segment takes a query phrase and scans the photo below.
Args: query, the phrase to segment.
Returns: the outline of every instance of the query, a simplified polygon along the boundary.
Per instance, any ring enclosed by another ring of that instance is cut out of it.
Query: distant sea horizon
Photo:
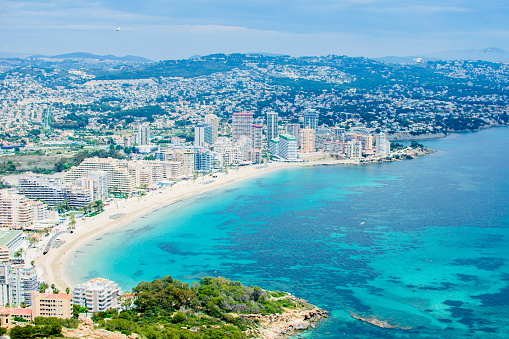
[[[99,277],[108,278],[118,283],[124,291],[132,289],[137,283],[168,275],[187,282],[195,281],[205,276],[221,276],[266,289],[287,291],[329,311],[331,316],[315,328],[299,334],[300,337],[353,338],[497,338],[509,337],[509,175],[509,127],[499,127],[473,133],[453,134],[441,139],[418,141],[438,152],[410,160],[368,165],[324,166],[285,169],[247,180],[170,205],[100,237],[86,245],[68,260],[67,270],[73,284]],[[350,312],[363,316],[373,316],[411,330],[383,329],[352,318]]]

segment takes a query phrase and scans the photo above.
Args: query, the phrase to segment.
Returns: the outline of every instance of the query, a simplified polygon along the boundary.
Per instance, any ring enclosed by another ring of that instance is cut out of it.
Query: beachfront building
[[[61,292],[57,294],[46,293],[32,292],[32,314],[34,318],[39,316],[44,317],[71,318],[72,314],[72,308],[71,303],[72,297],[69,295]]]
[[[210,143],[208,144],[212,144],[215,143],[218,137],[219,125],[219,119],[216,115],[212,114],[206,114],[204,120],[205,124],[211,125],[212,131],[212,138]]]
[[[105,201],[108,197],[108,186],[109,180],[107,171],[89,171],[85,177],[78,178],[75,183],[75,185],[81,188],[90,192],[92,202],[93,201],[99,201],[97,200]]]
[[[111,158],[96,158],[87,158],[79,165],[72,168],[65,175],[63,180],[67,183],[72,184],[82,177],[87,177],[90,171],[105,171],[108,175],[108,190],[128,194],[134,192],[135,185],[135,181],[133,177],[129,175],[129,172],[127,168],[126,162]]]
[[[82,284],[77,285],[73,288],[72,295],[72,302],[82,307],[87,307],[90,312],[106,311],[107,309],[120,307],[117,300],[122,291],[115,282],[106,279],[96,278]]]
[[[232,138],[234,143],[243,136],[250,138],[252,137],[253,115],[252,113],[234,113],[232,116]]]
[[[258,124],[254,124],[252,127],[252,133],[253,131],[252,138],[251,138],[253,143],[252,146],[252,148],[257,149],[261,149],[262,147],[262,138],[263,132],[262,134],[263,126]]]
[[[315,152],[315,129],[305,128],[300,131],[301,143],[301,153],[311,153]]]
[[[137,161],[131,161],[127,162],[127,167],[130,175],[135,178],[135,183],[137,187],[144,185],[150,186],[153,184],[159,183],[177,178],[181,176],[181,163],[172,161],[146,160],[139,160]]]
[[[18,188],[21,194],[30,199],[37,200],[41,200],[53,207],[56,203],[61,203],[65,200],[67,200],[68,205],[77,208],[85,206],[92,201],[92,195],[89,190],[84,190],[69,183],[64,183],[39,175],[28,175],[19,178],[18,184]]]
[[[32,304],[31,296],[33,291],[38,291],[39,284],[35,267],[29,264],[19,264],[11,266],[11,304],[21,305],[24,303],[28,306]]]
[[[390,152],[390,141],[387,140],[385,133],[382,132],[375,135],[375,153],[378,155],[383,156],[387,156]]]
[[[247,161],[251,161],[253,163],[261,163],[262,161],[262,150],[260,149],[253,149],[247,151]]]
[[[157,161],[164,161],[175,162],[180,163],[180,174],[177,176],[185,176],[187,177],[192,176],[195,167],[194,162],[194,149],[179,146],[175,146],[170,149],[161,149],[155,152],[154,156]],[[176,177],[175,174],[172,174],[173,177]]]
[[[278,156],[286,160],[290,161],[294,161],[298,159],[297,150],[297,144],[296,139],[294,136],[287,134],[281,134],[279,137]]]
[[[345,148],[345,157],[352,159],[357,159],[362,157],[362,145],[360,141],[350,141],[346,143]]]
[[[35,201],[28,199],[24,196],[14,192],[11,190],[4,189],[0,191],[0,227],[20,228],[29,226],[35,222],[46,219],[48,216],[48,211],[47,206],[41,201]]]
[[[269,143],[269,151],[273,156],[277,156],[279,152],[279,138],[272,138]]]
[[[195,149],[194,156],[195,171],[208,172],[212,170],[212,153],[210,150],[206,149]]]
[[[296,123],[290,123],[285,126],[285,130],[286,134],[288,134],[292,135],[296,138],[297,142],[297,147],[299,148],[301,145],[301,138],[300,134],[301,129],[300,124]]]
[[[274,112],[268,112],[267,115],[267,138],[268,144],[270,144],[270,140],[277,137],[278,135],[278,113]]]
[[[346,133],[345,128],[339,127],[333,127],[332,129],[334,136],[334,141],[338,141],[342,143],[346,142],[345,141],[345,137]]]
[[[200,125],[196,125],[194,130],[195,132],[195,136],[194,145],[197,146],[210,145],[213,143],[212,126],[213,125],[207,124],[204,124]]]
[[[23,231],[17,230],[0,230],[0,246],[4,246],[8,248],[9,254],[11,258],[16,250],[17,251],[20,247],[26,247],[25,235],[24,235]]]
[[[2,262],[0,265],[0,305],[13,304],[20,305],[24,303],[30,306],[32,302],[31,293],[38,290],[38,281],[36,272],[34,267],[30,265],[20,264],[13,264],[9,262]]]

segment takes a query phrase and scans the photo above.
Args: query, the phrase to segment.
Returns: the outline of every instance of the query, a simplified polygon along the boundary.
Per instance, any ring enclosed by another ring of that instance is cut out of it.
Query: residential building
[[[88,171],[87,176],[85,177],[78,178],[75,183],[77,186],[83,189],[89,190],[91,195],[94,202],[100,200],[105,202],[108,197],[108,173],[105,171]]]
[[[185,176],[187,177],[192,176],[195,167],[194,162],[194,149],[192,148],[180,147],[176,146],[171,149],[162,149],[155,152],[154,156],[156,160],[163,161],[176,162],[181,164],[179,169],[181,173],[177,176]],[[173,178],[178,177],[172,174]]]
[[[3,227],[17,228],[26,227],[37,221],[43,220],[47,218],[48,214],[47,206],[42,201],[35,201],[28,199],[24,196],[14,192],[11,190],[4,189],[0,191],[0,226]]]
[[[141,146],[148,145],[150,145],[150,129],[149,125],[139,125],[138,127],[138,131],[136,137],[136,143]]]
[[[208,124],[203,124],[201,125],[196,125],[194,130],[195,132],[195,139],[194,144],[195,146],[212,145],[213,142],[212,125]]]
[[[315,152],[315,129],[305,128],[300,131],[301,139],[301,153],[311,153]]]
[[[317,130],[318,124],[319,115],[317,111],[309,108],[304,111],[304,128],[308,128],[312,129]]]
[[[34,318],[39,316],[46,317],[69,318],[72,316],[72,312],[71,301],[73,298],[69,295],[61,292],[57,294],[46,293],[32,292],[32,314]]]
[[[32,308],[20,308],[0,307],[0,326],[6,327],[14,323],[14,318],[22,318],[28,322],[33,321],[32,312]]]
[[[385,133],[381,132],[383,133],[380,133],[376,134],[375,139],[375,153],[378,155],[382,156],[386,156],[389,154],[390,150],[390,141],[387,140]]]
[[[345,150],[345,157],[353,159],[357,159],[362,157],[362,145],[360,141],[350,141],[346,143]]]
[[[240,139],[240,137],[245,136],[249,138],[253,137],[252,136],[253,114],[251,113],[234,113],[232,116],[232,135],[233,143]]]
[[[261,149],[262,147],[262,138],[263,132],[262,134],[263,126],[258,124],[253,124],[252,129],[253,133],[252,134],[251,140],[252,138],[253,143],[252,147],[255,149]]]
[[[279,137],[278,156],[285,159],[289,161],[294,161],[298,159],[297,152],[297,144],[296,139],[294,136],[287,134],[280,134]]]
[[[127,167],[127,162],[111,158],[96,158],[87,158],[79,165],[72,168],[65,175],[63,180],[67,183],[75,183],[77,179],[88,176],[89,171],[105,171],[108,175],[108,191],[116,191],[125,194],[129,194],[133,192],[135,187],[135,181],[133,177],[129,175]]]
[[[38,175],[28,175],[23,177],[19,178],[18,184],[18,188],[21,194],[30,199],[42,200],[50,206],[60,203],[67,199],[70,206],[79,208],[88,204],[93,200],[90,191],[82,189],[71,184],[75,182],[77,178],[68,183],[63,183],[50,178]],[[68,175],[71,172],[67,172]]]
[[[277,138],[278,134],[278,113],[274,112],[268,112],[267,115],[267,142],[270,143],[270,139]]]
[[[32,304],[31,296],[33,291],[38,291],[39,284],[35,267],[29,264],[19,264],[17,265],[12,265],[11,270],[11,304],[22,305],[24,302],[27,306]]]
[[[279,138],[274,138],[270,140],[269,145],[269,151],[273,156],[277,156],[279,152]]]
[[[286,134],[288,134],[292,135],[296,138],[297,142],[297,147],[301,147],[301,143],[300,138],[301,140],[300,133],[301,129],[300,124],[296,123],[290,123],[292,124],[287,124],[285,127]]]
[[[96,278],[82,284],[77,285],[73,288],[72,295],[72,302],[82,307],[87,307],[90,312],[106,311],[107,309],[120,307],[117,300],[122,291],[115,282],[106,279]]]
[[[193,168],[197,171],[207,172],[212,170],[212,153],[210,150],[206,149],[195,149],[194,154],[194,162],[195,168]]]
[[[205,124],[208,124],[212,126],[212,141],[208,144],[212,144],[215,143],[218,137],[219,125],[219,117],[213,114],[206,114],[204,120]]]
[[[262,161],[262,150],[260,149],[251,149],[253,150],[248,150],[247,155],[247,160],[252,162],[253,163],[261,163]]]

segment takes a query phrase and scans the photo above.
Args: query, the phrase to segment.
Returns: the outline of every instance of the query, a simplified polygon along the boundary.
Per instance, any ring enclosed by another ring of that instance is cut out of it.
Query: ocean
[[[509,338],[509,155],[509,128],[493,128],[481,132],[450,135],[446,138],[420,142],[438,152],[409,160],[370,165],[324,166],[285,169],[245,181],[183,201],[159,210],[124,227],[101,236],[78,251],[69,261],[67,267],[71,280],[76,283],[97,277],[108,278],[118,283],[125,292],[141,281],[149,281],[167,274],[190,283],[205,276],[221,276],[266,289],[287,291],[329,311],[330,317],[298,337],[314,338]],[[350,312],[363,316],[372,316],[409,329],[383,329],[352,318]]]

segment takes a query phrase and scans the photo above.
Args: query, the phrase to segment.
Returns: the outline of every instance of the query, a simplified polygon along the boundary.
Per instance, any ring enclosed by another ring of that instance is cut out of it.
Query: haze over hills
[[[446,60],[479,60],[491,62],[509,62],[509,52],[500,48],[492,47],[481,49],[455,50],[450,50],[411,56],[402,57],[396,56],[389,56],[377,58],[373,58],[374,60],[392,63],[416,63],[415,59],[421,58],[423,62],[427,61]]]
[[[24,53],[4,53],[0,52],[0,58],[20,58],[39,59],[43,58],[48,59],[90,59],[102,61],[105,60],[111,60],[132,62],[147,63],[155,62],[154,61],[143,57],[128,55],[120,57],[113,55],[98,55],[90,53],[83,52],[79,52],[69,53],[51,56],[36,54],[36,55]]]

